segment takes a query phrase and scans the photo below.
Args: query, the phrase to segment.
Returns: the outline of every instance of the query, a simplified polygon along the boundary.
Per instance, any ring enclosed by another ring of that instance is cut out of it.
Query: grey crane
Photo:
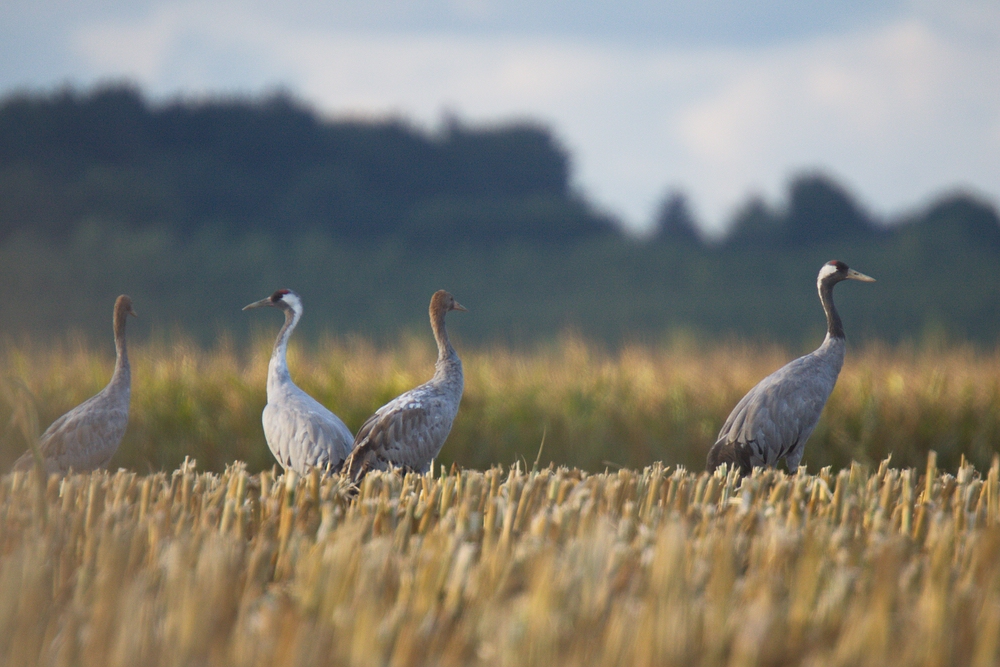
[[[445,325],[445,315],[452,310],[467,311],[447,291],[439,290],[432,297],[429,308],[429,315],[438,350],[434,376],[427,382],[402,394],[377,410],[361,427],[354,441],[354,450],[344,467],[344,472],[356,480],[372,469],[386,470],[390,465],[425,473],[447,438],[458,410],[464,386],[462,363],[450,342]]]
[[[282,467],[305,475],[313,467],[325,470],[338,470],[351,451],[354,438],[347,426],[334,414],[298,387],[291,379],[287,364],[287,343],[303,312],[302,300],[297,293],[287,289],[279,289],[269,297],[245,306],[243,310],[261,307],[276,307],[284,312],[285,320],[275,342],[268,366],[267,387],[267,403],[262,414],[262,423],[266,441],[272,453]]]
[[[116,364],[111,379],[104,389],[54,421],[38,439],[43,462],[47,472],[65,473],[71,469],[83,472],[105,467],[119,447],[127,426],[129,413],[131,374],[126,344],[126,319],[128,315],[136,316],[129,295],[120,295],[115,302],[113,318],[114,336],[116,351]],[[14,470],[29,470],[34,464],[33,453],[29,450],[14,463]]]
[[[834,260],[823,265],[817,279],[819,296],[827,317],[827,334],[821,346],[813,352],[789,363],[762,380],[742,398],[728,417],[707,457],[707,470],[712,471],[723,462],[747,475],[757,466],[775,466],[784,456],[789,472],[796,471],[804,451],[804,445],[816,426],[826,402],[833,389],[843,364],[845,352],[845,337],[842,323],[833,301],[833,287],[842,280],[874,282],[872,278],[849,268],[845,263]]]

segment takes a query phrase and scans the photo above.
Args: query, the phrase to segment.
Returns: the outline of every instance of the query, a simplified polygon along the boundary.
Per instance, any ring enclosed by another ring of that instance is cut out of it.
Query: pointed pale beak
[[[266,298],[259,301],[249,304],[242,308],[243,312],[250,309],[274,305],[270,298]]]
[[[132,315],[134,317],[138,318],[138,316],[136,312],[132,309],[129,309],[128,314]]]
[[[865,282],[875,282],[875,279],[869,276],[852,269],[848,269],[847,279],[851,279],[860,281]]]
[[[465,312],[468,312],[468,309],[463,306],[456,301],[455,301],[453,306],[453,310],[457,310]]]

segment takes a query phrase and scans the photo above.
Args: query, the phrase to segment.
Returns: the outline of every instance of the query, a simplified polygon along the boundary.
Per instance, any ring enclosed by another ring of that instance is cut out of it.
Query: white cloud
[[[690,129],[682,136],[698,169],[710,169],[736,183],[745,182],[748,174],[764,173],[772,191],[789,168],[819,165],[846,177],[875,207],[884,210],[912,203],[936,190],[964,183],[990,189],[995,197],[1000,183],[1000,145],[988,138],[989,116],[996,117],[1000,77],[986,65],[1000,59],[1000,48],[972,49],[948,41],[920,22],[908,21],[873,33],[765,53],[734,69],[717,93],[689,106],[681,115],[681,128]]]
[[[152,20],[137,24],[100,23],[77,30],[71,37],[71,47],[86,60],[88,66],[96,73],[111,73],[131,76],[143,81],[155,81],[160,74],[174,46],[182,25],[181,19],[171,12],[163,12],[156,15]]]
[[[751,190],[776,196],[792,170],[819,167],[832,171],[879,211],[894,210],[956,185],[972,185],[998,198],[1000,191],[1000,19],[970,2],[966,20],[945,22],[926,11],[863,30],[765,47],[683,49],[550,37],[368,31],[340,32],[277,22],[270,16],[227,6],[173,5],[134,21],[85,25],[77,30],[72,44],[95,77],[129,74],[155,92],[232,90],[234,86],[259,90],[280,83],[330,113],[397,114],[433,125],[445,109],[478,123],[528,116],[550,123],[575,156],[578,183],[600,203],[637,224],[646,222],[666,185],[684,187],[714,229]],[[489,12],[491,5],[478,0],[454,0],[462,12]]]

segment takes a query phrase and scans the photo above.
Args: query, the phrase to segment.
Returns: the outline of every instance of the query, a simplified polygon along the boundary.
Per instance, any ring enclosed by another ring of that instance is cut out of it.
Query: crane
[[[369,469],[385,470],[393,465],[420,472],[426,472],[447,438],[458,410],[464,386],[462,363],[450,342],[445,325],[445,315],[452,310],[467,311],[448,291],[439,290],[432,297],[429,308],[430,320],[438,350],[434,376],[427,382],[402,394],[377,410],[361,427],[354,441],[354,450],[344,467],[344,472],[353,479],[360,479]]]
[[[350,453],[354,439],[350,430],[338,417],[292,382],[287,364],[287,343],[303,312],[302,300],[298,294],[288,289],[279,289],[269,297],[245,306],[243,310],[265,307],[276,307],[284,312],[285,320],[275,342],[268,366],[267,387],[267,402],[262,414],[262,423],[266,441],[272,453],[282,467],[305,475],[313,466],[328,471],[338,469]]]
[[[790,472],[796,471],[804,451],[804,445],[816,426],[824,406],[834,387],[843,364],[846,346],[843,325],[833,301],[833,287],[843,280],[874,282],[873,278],[851,269],[844,262],[833,260],[822,266],[817,281],[819,296],[827,318],[827,334],[821,346],[813,352],[791,362],[764,378],[743,397],[729,415],[707,457],[707,468],[710,472],[723,463],[739,468],[741,474],[749,474],[755,466],[774,466],[783,457]]]
[[[131,374],[126,344],[126,319],[128,315],[137,316],[128,295],[120,295],[116,300],[113,313],[114,338],[116,350],[116,364],[108,385],[98,393],[55,420],[39,438],[39,445],[45,470],[50,473],[65,473],[72,469],[80,472],[104,468],[117,450],[127,427],[129,413]],[[13,469],[27,471],[34,465],[34,458],[30,449],[15,462]]]

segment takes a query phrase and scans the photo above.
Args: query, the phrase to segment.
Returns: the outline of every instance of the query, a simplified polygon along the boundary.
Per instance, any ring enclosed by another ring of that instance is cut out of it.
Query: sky
[[[683,191],[708,234],[720,234],[736,208],[754,195],[780,204],[790,176],[820,170],[846,186],[874,214],[889,219],[925,205],[937,196],[960,189],[1000,203],[1000,4],[994,0],[807,0],[617,0],[286,0],[282,2],[211,0],[7,0],[0,9],[0,93],[128,79],[154,98],[289,91],[329,117],[401,117],[430,130],[452,115],[473,126],[531,119],[549,126],[572,157],[573,185],[598,207],[638,230],[648,226],[668,191]]]

